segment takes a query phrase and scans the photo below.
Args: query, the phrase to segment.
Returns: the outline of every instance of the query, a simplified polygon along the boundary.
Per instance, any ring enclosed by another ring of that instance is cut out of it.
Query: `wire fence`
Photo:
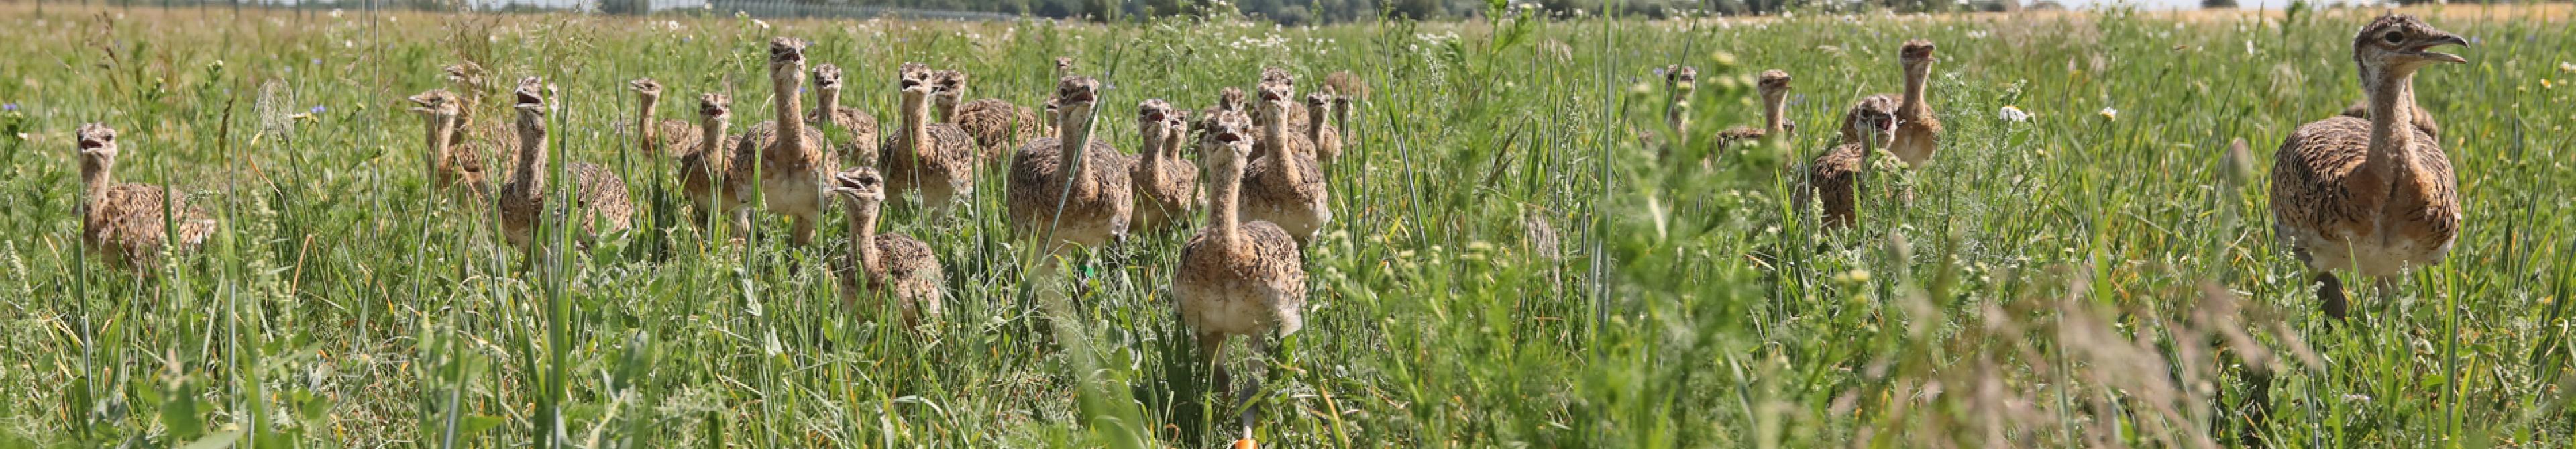
[[[846,1],[768,0],[36,0],[35,5],[41,10],[45,5],[178,8],[189,7],[217,7],[317,10],[409,10],[439,12],[469,11],[502,13],[513,12],[575,12],[629,15],[673,11],[707,11],[723,15],[738,12],[761,18],[798,18],[853,19],[881,18],[915,20],[1008,21],[1020,19],[1022,15],[986,12],[926,9],[857,4]]]

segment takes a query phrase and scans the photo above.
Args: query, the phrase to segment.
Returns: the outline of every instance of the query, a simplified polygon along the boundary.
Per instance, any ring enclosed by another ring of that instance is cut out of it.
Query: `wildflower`
[[[757,19],[753,19],[752,22],[756,25],[765,30],[770,29],[771,25],[761,20]]]
[[[2557,68],[2563,72],[2572,73],[2576,73],[2576,63],[2566,62],[2560,62]]]
[[[2107,120],[2113,120],[2115,121],[2119,112],[2116,108],[2106,107],[2096,113]]]
[[[338,9],[332,9],[327,13],[328,17],[336,19],[341,18],[344,14],[342,10]]]
[[[314,58],[309,60],[309,64],[317,66],[321,64],[320,59]]]
[[[320,105],[316,105],[311,108],[309,113],[312,114],[317,115],[325,113],[328,109],[324,106]]]
[[[14,112],[19,110],[19,105],[15,103],[7,103],[5,104],[0,104],[0,112]]]
[[[1999,118],[2005,121],[2020,123],[2029,121],[2032,115],[2012,105],[2006,105],[2001,108],[1998,113]]]

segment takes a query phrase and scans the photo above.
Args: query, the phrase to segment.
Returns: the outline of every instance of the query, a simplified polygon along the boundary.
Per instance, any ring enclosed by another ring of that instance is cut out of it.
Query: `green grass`
[[[1212,447],[1239,435],[1227,403],[1209,395],[1166,288],[1183,235],[1154,235],[1074,261],[1066,279],[1045,279],[1002,220],[1000,175],[987,170],[973,207],[946,221],[895,210],[884,225],[930,242],[948,269],[948,316],[927,334],[890,327],[873,305],[845,309],[824,266],[840,235],[837,210],[815,249],[784,245],[785,221],[765,216],[749,248],[726,246],[685,224],[671,164],[637,151],[619,126],[635,109],[624,80],[649,75],[666,83],[666,118],[709,89],[734,95],[737,132],[771,116],[761,48],[775,34],[813,39],[808,57],[850,70],[849,102],[892,123],[892,70],[904,61],[973,72],[973,95],[1034,104],[1047,89],[1050,57],[1070,54],[1108,83],[1100,128],[1123,151],[1138,144],[1128,104],[1159,97],[1194,110],[1270,65],[1291,69],[1310,90],[1325,72],[1350,69],[1372,80],[1347,161],[1329,168],[1337,219],[1307,251],[1309,324],[1271,359],[1256,437],[1272,447],[1364,446],[1703,447],[2194,445],[2263,439],[2289,447],[2555,445],[2576,437],[2567,403],[2576,231],[2569,198],[2576,50],[2568,8],[2420,10],[2434,25],[2475,39],[2467,65],[2428,68],[2415,82],[2423,105],[2438,116],[2466,205],[2464,230],[2448,261],[2406,277],[2395,292],[2356,290],[2358,319],[2336,326],[2319,315],[2301,267],[2274,243],[2262,188],[2271,150],[2296,124],[2325,117],[2360,97],[2346,45],[2371,11],[2303,11],[2290,18],[2136,14],[1904,17],[1807,13],[1781,20],[1681,23],[1530,21],[1280,29],[1238,22],[1115,25],[767,22],[728,18],[286,14],[57,7],[8,10],[0,66],[0,130],[0,403],[0,447],[255,441],[261,446],[1013,446]],[[475,205],[427,188],[420,123],[395,102],[442,83],[436,67],[470,56],[507,78],[536,73],[563,87],[557,155],[619,170],[644,206],[647,226],[535,271],[497,242]],[[1897,43],[1917,36],[1941,43],[1931,96],[1948,127],[1939,161],[1923,171],[1878,173],[1860,231],[1821,234],[1786,202],[1800,164],[1828,145],[1839,110],[1864,94],[1898,91]],[[224,220],[217,239],[156,279],[115,272],[82,254],[72,128],[95,120],[122,130],[121,180],[179,185]],[[1684,150],[1714,162],[1658,161],[1637,130],[1664,131],[1652,67],[1700,66],[1693,133],[1757,121],[1749,74],[1776,67],[1798,77],[1791,119],[1806,131],[1776,147]],[[2238,137],[2257,154],[2249,179],[2231,182],[2221,154]],[[2006,104],[2037,114],[2029,123],[2000,120]]]

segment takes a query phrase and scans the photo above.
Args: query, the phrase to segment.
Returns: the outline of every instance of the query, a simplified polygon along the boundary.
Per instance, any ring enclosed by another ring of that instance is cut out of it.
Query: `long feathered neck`
[[[1686,103],[1693,89],[1683,87],[1675,83],[1668,82],[1668,101],[1666,113],[1666,118],[1668,126],[1676,130],[1682,130],[1687,126],[1686,115]]]
[[[877,205],[854,199],[845,199],[844,204],[852,212],[848,225],[849,240],[847,249],[859,259],[861,271],[871,270],[881,266],[879,249],[875,243],[874,229],[877,223]]]
[[[1326,137],[1325,132],[1325,119],[1331,115],[1331,106],[1327,103],[1311,103],[1307,105],[1308,113],[1310,120],[1310,126],[1305,130],[1310,142],[1319,146],[1324,145]]]
[[[1281,170],[1282,178],[1288,186],[1300,185],[1303,181],[1298,166],[1299,160],[1294,150],[1286,147],[1288,127],[1286,108],[1275,103],[1266,103],[1263,116],[1262,145],[1268,149],[1267,154]]]
[[[2416,114],[2411,85],[2412,74],[2397,74],[2380,73],[2368,79],[2369,113],[2371,125],[2370,142],[2363,169],[2382,175],[2384,180],[2393,171],[2399,175],[2413,174],[2417,170],[2412,159],[2404,155],[2415,143],[2416,131],[2411,119]]]
[[[546,177],[544,173],[548,163],[547,133],[540,126],[527,122],[543,119],[522,117],[522,123],[517,127],[521,147],[516,171],[512,173],[513,183],[533,187],[524,190],[530,195],[541,195]]]
[[[904,141],[908,143],[913,156],[918,160],[929,160],[933,147],[929,141],[927,117],[930,112],[926,93],[905,92],[903,96],[902,121]]]
[[[658,99],[648,95],[639,95],[639,107],[635,123],[639,140],[638,147],[647,150],[652,154],[659,155],[664,153],[658,144],[657,127],[653,123],[656,116]]]
[[[807,146],[804,140],[806,128],[802,113],[803,107],[800,92],[803,78],[792,74],[802,70],[792,71],[781,70],[789,75],[773,77],[778,80],[776,88],[777,92],[777,144],[769,149],[770,153],[785,157],[789,155],[801,155]]]
[[[1784,117],[1785,113],[1785,92],[1775,92],[1764,95],[1764,128],[1766,136],[1782,136],[1786,134]]]
[[[835,113],[839,106],[842,88],[837,86],[818,88],[818,102],[815,116],[827,120]]]
[[[934,116],[940,123],[954,123],[956,110],[962,96],[963,92],[941,92],[934,100]]]
[[[1905,65],[1904,89],[1898,114],[1908,117],[1918,116],[1929,108],[1925,98],[1928,76],[1931,69],[1929,61]]]
[[[727,121],[720,117],[710,116],[702,116],[702,136],[695,151],[702,159],[714,161],[723,161],[730,155],[720,147],[725,139],[729,125]]]
[[[454,132],[458,117],[450,116],[427,115],[424,119],[426,131],[426,142],[431,169],[434,171],[449,165],[449,150],[456,136]]]
[[[1188,135],[1185,126],[1179,125],[1166,126],[1166,135],[1162,141],[1163,145],[1160,149],[1166,161],[1180,161],[1183,157],[1182,151],[1188,139]]]
[[[1238,213],[1239,199],[1244,166],[1243,157],[1229,156],[1216,156],[1227,158],[1218,164],[1208,186],[1208,197],[1212,229],[1216,231],[1216,238],[1222,247],[1231,252],[1238,252],[1243,249],[1245,240]],[[1205,150],[1212,153],[1234,150],[1213,145]]]
[[[1066,176],[1070,179],[1077,195],[1085,195],[1098,188],[1086,172],[1093,169],[1091,161],[1084,158],[1091,135],[1089,123],[1091,119],[1090,107],[1068,104],[1062,110],[1060,127],[1063,136],[1059,141],[1060,163]]]
[[[112,174],[115,164],[113,157],[97,155],[82,155],[80,168],[85,190],[85,199],[94,201],[101,197],[106,190],[114,186],[116,182]]]
[[[1160,165],[1164,162],[1165,155],[1163,151],[1170,134],[1165,126],[1159,123],[1146,123],[1141,126],[1140,133],[1142,146],[1139,150],[1139,162],[1134,169],[1150,179],[1159,180]]]

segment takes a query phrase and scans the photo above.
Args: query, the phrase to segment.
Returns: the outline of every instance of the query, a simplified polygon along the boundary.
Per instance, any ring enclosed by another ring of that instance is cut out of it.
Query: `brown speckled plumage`
[[[525,247],[534,242],[536,225],[541,218],[552,217],[548,203],[557,197],[550,191],[547,155],[548,132],[544,118],[550,111],[552,87],[544,85],[538,78],[530,77],[522,81],[516,91],[518,119],[516,124],[520,137],[521,148],[512,179],[501,187],[500,207],[503,235],[513,245]],[[616,175],[596,165],[576,162],[566,165],[564,177],[575,185],[572,194],[573,219],[578,220],[583,238],[625,230],[630,224],[633,210],[623,183]]]
[[[176,255],[195,251],[215,229],[217,222],[206,212],[189,204],[186,195],[156,185],[116,182],[113,173],[120,147],[114,130],[98,123],[81,125],[75,130],[84,189],[82,205],[83,243],[86,249],[109,266],[148,276],[155,275],[162,265],[165,242],[173,244],[168,252]],[[168,218],[164,211],[178,212],[176,220]],[[171,224],[178,226],[178,233],[166,232]]]
[[[1808,182],[1814,195],[1822,204],[1822,226],[1829,228],[1847,228],[1858,223],[1857,196],[1862,187],[1860,179],[1865,168],[1864,159],[1873,148],[1882,148],[1893,139],[1897,101],[1885,95],[1874,95],[1862,99],[1848,110],[1844,119],[1845,136],[1843,141],[1819,156],[1810,165]]]
[[[935,252],[925,243],[899,233],[876,233],[876,227],[884,198],[884,180],[875,169],[860,167],[834,175],[832,191],[849,212],[848,235],[845,252],[832,259],[844,306],[855,311],[879,310],[874,306],[860,302],[863,297],[888,298],[894,300],[893,308],[907,326],[918,326],[924,318],[941,315],[944,283],[943,270]]]
[[[1007,208],[1012,229],[1024,238],[1043,238],[1050,235],[1059,242],[1096,248],[1125,238],[1133,213],[1133,193],[1128,159],[1103,139],[1092,137],[1089,127],[1100,84],[1091,77],[1067,77],[1059,83],[1058,94],[1066,108],[1058,128],[1065,130],[1063,138],[1039,138],[1021,147],[1011,161]]]
[[[1182,111],[1159,99],[1144,101],[1139,107],[1139,126],[1144,145],[1129,175],[1135,196],[1132,227],[1141,230],[1158,230],[1174,229],[1186,224],[1201,202],[1197,195],[1198,167],[1181,156],[1181,147],[1188,139],[1185,134],[1186,120]]]
[[[841,106],[841,96],[846,86],[841,68],[829,63],[815,66],[812,70],[819,102],[806,116],[806,120],[826,132],[830,153],[838,159],[839,165],[856,166],[874,166],[881,160],[880,150],[883,141],[878,118],[857,108]]]
[[[730,190],[733,153],[738,146],[740,137],[728,133],[730,114],[730,97],[723,94],[710,93],[701,95],[699,111],[701,139],[679,157],[680,175],[684,194],[695,207],[694,223],[704,226],[712,223],[710,216],[733,216],[739,209],[741,200]],[[727,219],[738,227],[734,230],[740,232],[742,223]]]
[[[676,119],[657,119],[658,106],[663,94],[663,86],[651,78],[641,78],[629,81],[629,89],[637,93],[639,102],[638,115],[631,127],[637,134],[637,150],[656,157],[676,157],[695,145],[699,139],[697,127],[684,120]]]
[[[906,191],[919,190],[924,206],[943,209],[953,202],[973,193],[976,162],[976,144],[971,135],[954,125],[931,122],[931,96],[938,92],[932,72],[918,64],[906,64],[898,70],[901,101],[900,118],[901,128],[896,132],[885,156],[883,169],[890,198],[902,196]]]
[[[789,217],[793,225],[790,236],[793,243],[801,245],[811,244],[815,226],[822,221],[822,191],[827,177],[837,170],[837,158],[826,155],[824,135],[805,121],[800,93],[805,68],[804,41],[779,36],[771,41],[770,71],[774,87],[776,121],[754,126],[737,147],[728,180],[737,196],[748,197],[757,192],[766,211]]]
[[[1226,112],[1211,124],[1201,148],[1210,166],[1210,223],[1184,245],[1172,289],[1183,322],[1197,338],[1204,363],[1218,364],[1216,384],[1228,384],[1226,371],[1219,362],[1223,343],[1231,336],[1248,336],[1257,352],[1268,337],[1290,335],[1302,329],[1307,293],[1300,244],[1280,227],[1268,222],[1241,220],[1236,207],[1245,182],[1246,160],[1252,158],[1248,134],[1249,120],[1239,113]]]
[[[2411,83],[2417,70],[2439,63],[2466,63],[2460,56],[2428,51],[2431,47],[2469,44],[2464,38],[2429,26],[2411,16],[2387,15],[2362,28],[2351,43],[2373,120],[2336,117],[2299,126],[2276,151],[2269,192],[2276,233],[2325,285],[2318,292],[2327,316],[2344,318],[2345,305],[2336,271],[2347,271],[2388,280],[2406,270],[2438,264],[2452,247],[2462,222],[2454,173],[2435,137],[2413,127],[2416,107]]]
[[[1314,151],[1313,156],[1320,164],[1333,164],[1342,156],[1342,139],[1340,130],[1322,120],[1314,120],[1302,129],[1305,139]],[[1310,117],[1330,117],[1335,100],[1331,95],[1320,93],[1307,95],[1305,107]]]
[[[1295,142],[1302,139],[1286,121],[1286,111],[1296,109],[1290,106],[1293,90],[1283,83],[1265,82],[1257,88],[1261,100],[1255,105],[1262,112],[1259,144],[1246,171],[1243,189],[1242,213],[1247,220],[1265,221],[1278,225],[1301,243],[1308,243],[1331,218],[1327,187],[1319,165],[1308,152],[1295,151]]]

